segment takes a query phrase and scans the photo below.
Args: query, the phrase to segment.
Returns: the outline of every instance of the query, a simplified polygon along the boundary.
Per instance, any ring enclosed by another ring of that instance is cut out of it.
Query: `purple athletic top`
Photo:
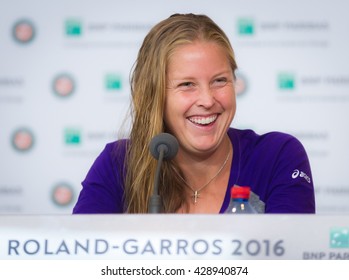
[[[234,151],[229,180],[225,197],[219,213],[223,213],[230,201],[230,189],[233,185],[250,186],[253,193],[257,194],[265,204],[265,213],[315,213],[315,203],[313,183],[309,161],[306,153],[302,145],[297,139],[290,135],[278,132],[272,132],[262,135],[257,135],[253,130],[240,130],[229,127],[228,134],[233,146]],[[121,174],[123,169],[125,154],[125,144],[127,140],[120,140],[108,144],[95,161],[82,184],[83,187],[73,211],[74,214],[83,213],[123,213],[125,208],[123,197],[123,182]]]

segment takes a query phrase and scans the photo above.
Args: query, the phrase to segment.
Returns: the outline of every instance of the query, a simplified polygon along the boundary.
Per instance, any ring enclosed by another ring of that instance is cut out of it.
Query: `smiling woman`
[[[181,144],[181,148],[179,154],[183,159],[198,155],[205,156],[213,152],[218,158],[222,158],[221,154],[228,154],[230,147],[228,137],[226,132],[230,125],[234,116],[236,107],[235,101],[234,80],[234,71],[230,66],[223,48],[215,43],[199,40],[189,45],[188,44],[180,47],[173,53],[169,61],[167,73],[167,88],[165,104],[165,124],[169,132],[175,135]],[[224,139],[226,140],[226,145],[221,145]],[[187,162],[186,159],[181,162]]]
[[[229,202],[230,188],[235,185],[247,185],[265,204],[265,213],[315,213],[314,193],[309,162],[305,150],[299,141],[292,136],[278,132],[258,135],[251,130],[240,130],[230,127],[236,111],[235,84],[235,76],[236,64],[233,50],[225,33],[207,15],[175,14],[155,25],[145,38],[138,54],[131,80],[132,104],[131,111],[132,125],[129,138],[109,143],[97,159],[86,176],[74,213],[148,213],[148,202],[153,191],[156,160],[151,157],[148,146],[152,138],[159,133],[165,132],[174,135],[179,143],[179,151],[175,158],[163,163],[159,185],[159,191],[164,203],[163,208],[165,213],[223,213]],[[291,176],[296,169],[308,175],[309,181],[299,176]]]

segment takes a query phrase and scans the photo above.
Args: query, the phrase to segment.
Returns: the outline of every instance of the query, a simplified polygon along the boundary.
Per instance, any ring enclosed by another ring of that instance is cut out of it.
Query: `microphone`
[[[162,213],[163,207],[160,195],[158,193],[158,186],[162,161],[165,160],[169,160],[175,157],[178,151],[179,145],[177,139],[172,135],[168,133],[161,133],[153,137],[149,145],[150,152],[154,158],[158,160],[157,168],[154,179],[154,184],[153,193],[149,201],[148,213]]]

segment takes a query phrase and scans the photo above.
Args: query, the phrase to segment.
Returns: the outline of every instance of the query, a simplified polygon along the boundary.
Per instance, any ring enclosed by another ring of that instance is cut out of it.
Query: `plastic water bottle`
[[[256,210],[253,208],[249,202],[250,192],[250,187],[246,186],[235,186],[231,188],[231,200],[229,205],[225,212],[227,214],[258,214]]]

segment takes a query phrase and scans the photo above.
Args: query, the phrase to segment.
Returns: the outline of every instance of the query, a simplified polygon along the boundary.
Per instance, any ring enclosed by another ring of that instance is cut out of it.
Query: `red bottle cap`
[[[231,188],[231,198],[236,198],[249,199],[250,193],[250,187],[246,186],[235,186]]]

